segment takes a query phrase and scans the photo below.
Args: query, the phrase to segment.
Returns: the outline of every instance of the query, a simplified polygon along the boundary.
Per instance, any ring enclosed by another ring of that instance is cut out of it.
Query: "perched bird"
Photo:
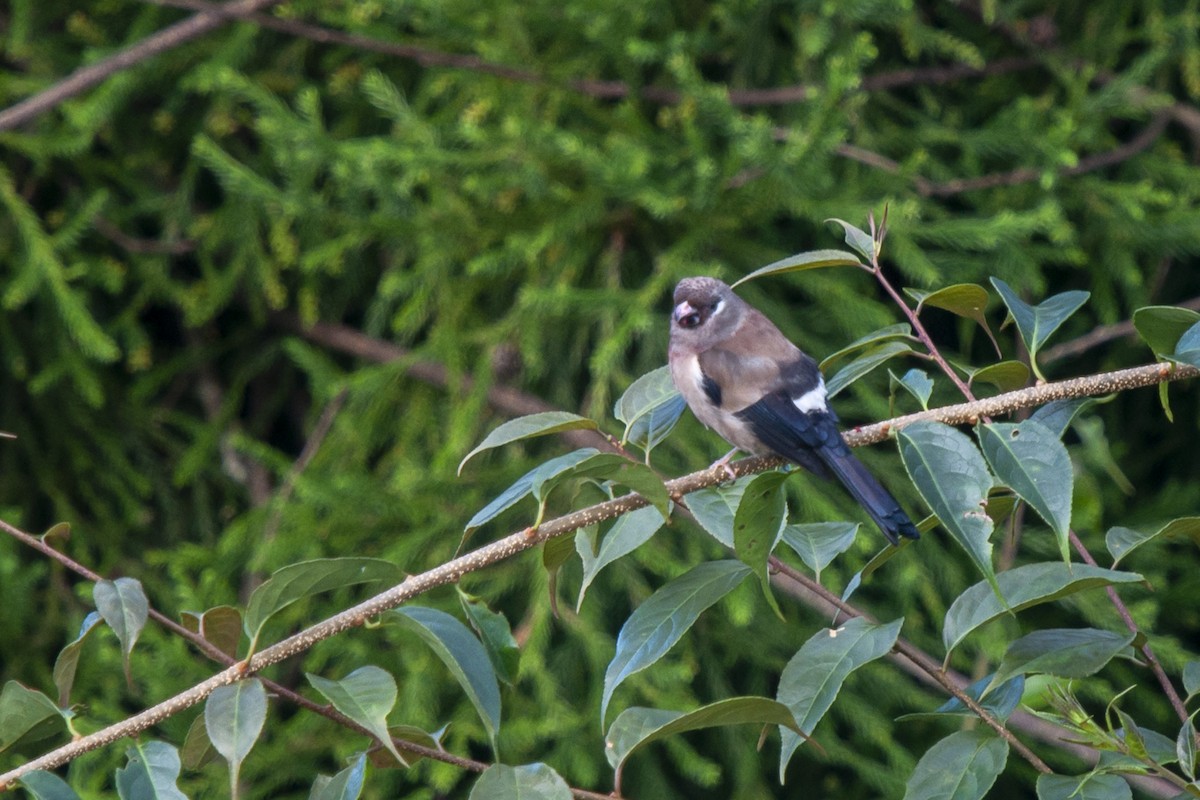
[[[722,281],[706,277],[684,278],[675,288],[668,359],[673,382],[697,418],[736,447],[717,464],[727,465],[729,458],[738,450],[757,455],[777,454],[823,477],[836,476],[894,545],[900,536],[919,538],[918,530],[895,499],[851,452],[837,426],[837,418],[828,406],[826,388],[816,361],[790,342],[770,320],[739,297]]]

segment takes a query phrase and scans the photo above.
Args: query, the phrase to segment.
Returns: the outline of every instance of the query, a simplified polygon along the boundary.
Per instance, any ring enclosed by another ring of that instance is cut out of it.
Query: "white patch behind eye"
[[[828,410],[826,388],[823,378],[819,378],[818,383],[816,387],[793,399],[794,405],[802,412],[808,413]]]
[[[719,298],[710,313],[710,317],[714,317],[718,314],[723,310],[725,306],[725,302]]]

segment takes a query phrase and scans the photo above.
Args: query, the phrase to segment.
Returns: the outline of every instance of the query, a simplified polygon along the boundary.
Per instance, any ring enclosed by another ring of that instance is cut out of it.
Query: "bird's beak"
[[[685,300],[675,307],[673,314],[673,321],[677,322],[686,316],[695,312],[696,310],[692,305]]]

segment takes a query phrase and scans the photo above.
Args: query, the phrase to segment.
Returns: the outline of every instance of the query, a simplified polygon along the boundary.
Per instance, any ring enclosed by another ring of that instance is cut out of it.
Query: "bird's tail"
[[[839,448],[825,447],[816,451],[823,462],[865,510],[892,544],[898,544],[898,535],[914,539],[919,538],[919,532],[907,514],[888,491],[844,445]]]

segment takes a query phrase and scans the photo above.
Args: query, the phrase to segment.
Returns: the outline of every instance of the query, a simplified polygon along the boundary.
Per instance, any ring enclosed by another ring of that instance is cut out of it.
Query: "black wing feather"
[[[795,405],[787,392],[780,391],[769,394],[737,414],[766,446],[778,454],[820,476],[827,477],[832,473],[867,512],[890,542],[896,543],[899,535],[914,539],[919,537],[916,527],[894,498],[852,453],[838,429],[836,416],[830,411],[801,412]]]

